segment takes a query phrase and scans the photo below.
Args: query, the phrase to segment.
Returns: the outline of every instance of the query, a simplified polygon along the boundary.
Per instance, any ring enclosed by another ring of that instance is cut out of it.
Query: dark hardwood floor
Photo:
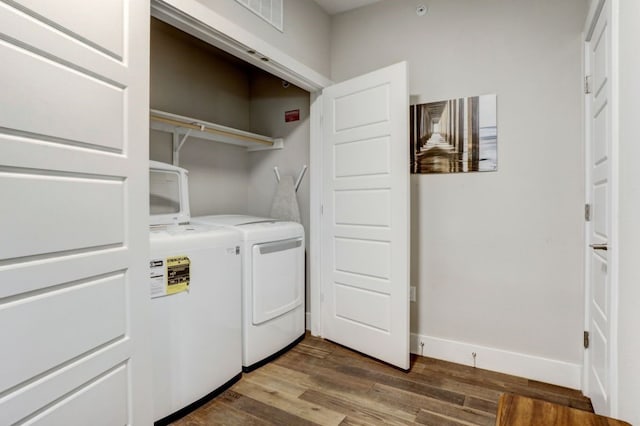
[[[494,425],[499,397],[504,392],[514,393],[592,412],[591,402],[578,391],[521,378],[423,357],[413,357],[410,372],[404,372],[330,342],[308,335],[301,343],[274,361],[244,376],[239,382],[209,403],[173,424],[181,426],[232,425],[406,425],[412,424],[445,426],[454,425]]]

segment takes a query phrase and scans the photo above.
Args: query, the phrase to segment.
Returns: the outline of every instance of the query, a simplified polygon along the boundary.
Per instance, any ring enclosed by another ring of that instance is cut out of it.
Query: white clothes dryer
[[[189,224],[187,171],[178,167],[162,163],[150,162],[150,240],[149,279],[151,302],[151,339],[153,351],[153,384],[154,418],[156,426],[169,424],[211,399],[239,379],[242,373],[241,306],[241,233],[228,227]]]
[[[237,230],[242,234],[241,252],[242,256],[242,365],[245,372],[253,370],[278,356],[292,347],[304,338],[305,328],[305,240],[304,229],[299,223],[278,221],[268,218],[240,215],[215,215],[192,218],[192,224],[211,224],[227,226]]]

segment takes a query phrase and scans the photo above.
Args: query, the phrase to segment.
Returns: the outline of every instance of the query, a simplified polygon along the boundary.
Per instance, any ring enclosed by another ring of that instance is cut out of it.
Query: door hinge
[[[589,204],[585,204],[584,209],[584,215],[585,221],[589,222],[591,219],[591,205]]]
[[[589,347],[589,333],[588,331],[584,331],[583,334],[583,345],[585,349],[588,349]]]
[[[591,92],[591,77],[590,75],[586,75],[584,81],[584,93],[586,94],[590,94]]]

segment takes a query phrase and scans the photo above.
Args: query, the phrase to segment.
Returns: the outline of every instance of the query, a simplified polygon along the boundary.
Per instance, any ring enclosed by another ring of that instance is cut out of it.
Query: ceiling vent
[[[239,3],[246,7],[280,31],[283,32],[283,0],[235,0]]]

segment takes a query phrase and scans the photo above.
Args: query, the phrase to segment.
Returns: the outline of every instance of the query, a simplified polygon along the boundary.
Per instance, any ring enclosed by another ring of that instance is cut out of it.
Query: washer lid
[[[149,169],[150,225],[176,225],[182,223],[188,223],[190,219],[189,196],[187,170],[176,166],[154,161],[149,161]]]
[[[175,253],[179,255],[186,250],[188,251],[214,247],[235,247],[240,245],[242,234],[233,228],[229,227],[211,225],[195,224],[187,224],[183,225],[162,225],[150,227],[149,237],[151,246],[151,251],[154,255],[158,254],[158,250],[167,250]]]

